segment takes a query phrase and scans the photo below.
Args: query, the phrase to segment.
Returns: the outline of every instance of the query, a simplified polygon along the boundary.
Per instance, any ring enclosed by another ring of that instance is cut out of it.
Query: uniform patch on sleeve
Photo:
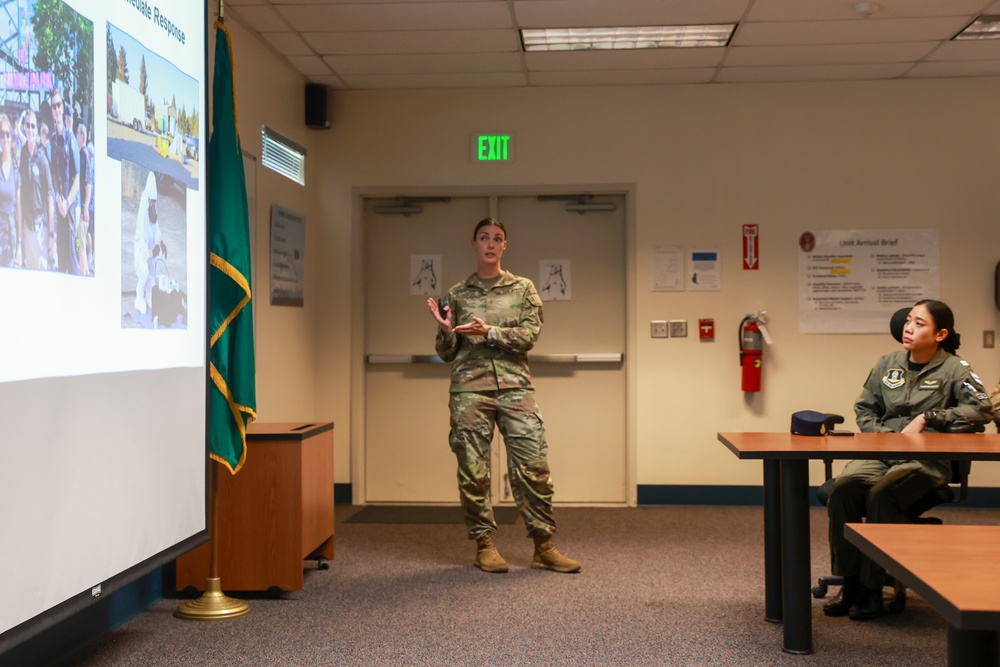
[[[978,384],[983,385],[982,381],[979,377],[974,371],[970,371],[970,375],[975,379]]]
[[[891,389],[899,388],[905,384],[905,373],[903,369],[897,368],[891,368],[893,369],[888,369],[885,375],[882,379],[884,385]]]

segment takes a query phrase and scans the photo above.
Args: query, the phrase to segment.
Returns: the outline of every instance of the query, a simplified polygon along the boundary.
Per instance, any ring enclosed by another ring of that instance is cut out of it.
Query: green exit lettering
[[[510,135],[480,135],[478,138],[478,160],[483,161],[507,161],[509,158],[509,149]]]

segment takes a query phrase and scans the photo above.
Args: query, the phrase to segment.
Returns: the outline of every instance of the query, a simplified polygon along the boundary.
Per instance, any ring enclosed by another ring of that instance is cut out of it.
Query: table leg
[[[811,579],[810,562],[810,540],[808,494],[808,459],[796,460],[785,460],[781,462],[781,518],[782,540],[782,581],[784,628],[784,638],[783,651],[800,655],[812,653],[812,631],[810,584]]]
[[[996,667],[1000,662],[1000,644],[997,631],[971,630],[961,630],[949,624],[947,634],[948,656],[947,664],[951,667]]]
[[[775,623],[782,623],[782,592],[781,579],[782,575],[781,544],[781,480],[780,475],[781,465],[779,460],[766,460],[763,462],[764,542],[765,590],[765,621]]]

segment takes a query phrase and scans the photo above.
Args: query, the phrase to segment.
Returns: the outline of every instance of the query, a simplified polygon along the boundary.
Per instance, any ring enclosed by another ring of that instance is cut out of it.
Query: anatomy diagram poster
[[[799,328],[801,333],[885,333],[892,314],[899,309],[926,298],[937,298],[939,291],[939,239],[937,230],[926,229],[896,230],[832,230],[803,233],[799,239]]]

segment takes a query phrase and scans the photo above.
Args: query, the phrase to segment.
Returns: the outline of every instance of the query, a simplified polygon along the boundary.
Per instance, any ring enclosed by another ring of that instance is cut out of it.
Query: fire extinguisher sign
[[[743,243],[743,270],[758,270],[759,266],[759,244],[758,239],[759,229],[759,225],[755,224],[742,225]]]

